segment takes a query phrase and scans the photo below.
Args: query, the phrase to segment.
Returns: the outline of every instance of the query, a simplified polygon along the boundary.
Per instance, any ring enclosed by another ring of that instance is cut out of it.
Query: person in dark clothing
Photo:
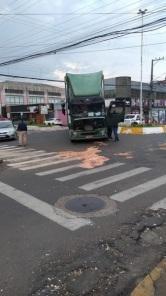
[[[108,138],[111,139],[112,139],[112,131],[111,116],[111,110],[109,109],[108,108],[106,120],[107,122],[107,130]]]
[[[115,142],[118,141],[119,141],[118,130],[119,116],[119,115],[116,111],[113,111],[112,115],[111,113],[111,121],[112,129],[114,134]]]
[[[19,146],[26,146],[27,144],[27,126],[23,119],[22,118],[18,125],[17,130],[18,138],[19,142]]]

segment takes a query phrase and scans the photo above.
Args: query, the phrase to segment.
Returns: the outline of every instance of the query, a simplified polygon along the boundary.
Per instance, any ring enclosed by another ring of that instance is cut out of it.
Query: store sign
[[[41,106],[40,109],[41,107],[40,112],[42,114],[48,114],[48,106]]]
[[[38,107],[36,106],[29,106],[28,108],[31,114],[32,113],[36,113],[38,111]]]

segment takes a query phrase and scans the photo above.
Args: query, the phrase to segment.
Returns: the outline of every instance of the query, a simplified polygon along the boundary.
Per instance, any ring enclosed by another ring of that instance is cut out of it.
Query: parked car
[[[145,122],[144,118],[141,123],[140,116],[140,114],[126,114],[124,118],[124,123],[128,125],[135,125],[144,124]]]
[[[16,139],[16,129],[12,122],[13,121],[7,120],[0,120],[0,140],[9,139]]]
[[[59,119],[55,118],[51,118],[44,121],[45,126],[46,125],[62,125],[62,121]]]

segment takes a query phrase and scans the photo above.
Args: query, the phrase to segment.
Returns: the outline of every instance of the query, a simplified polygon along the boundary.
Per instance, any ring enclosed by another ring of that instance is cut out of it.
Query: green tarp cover
[[[66,76],[67,84],[68,82],[71,86],[72,90],[74,96],[97,96],[101,95],[102,85],[103,76],[103,72],[101,70],[100,72],[85,74],[75,74],[67,73]]]

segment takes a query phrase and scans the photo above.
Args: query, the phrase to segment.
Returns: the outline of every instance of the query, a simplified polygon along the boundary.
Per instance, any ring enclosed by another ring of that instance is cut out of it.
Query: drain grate
[[[55,204],[56,210],[58,209],[56,208],[62,209],[67,212],[68,212],[77,217],[89,217],[87,218],[96,217],[100,217],[105,216],[116,213],[118,209],[117,207],[117,203],[106,196],[103,196],[95,194],[75,194],[77,195],[67,196],[61,197]]]
[[[93,196],[78,196],[66,202],[65,207],[67,209],[71,211],[77,212],[80,213],[87,213],[97,211],[103,209],[105,206],[105,202],[101,199]]]

